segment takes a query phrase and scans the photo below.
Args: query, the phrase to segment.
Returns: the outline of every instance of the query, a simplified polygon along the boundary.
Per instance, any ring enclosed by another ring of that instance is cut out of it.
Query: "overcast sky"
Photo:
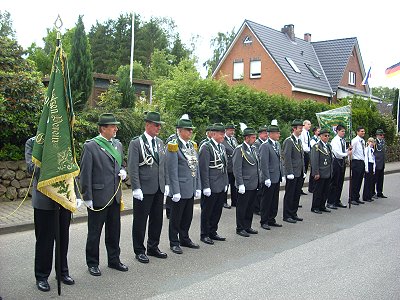
[[[365,69],[372,67],[372,75],[370,79],[370,86],[400,87],[400,75],[388,79],[384,73],[386,68],[400,62],[399,24],[396,17],[393,13],[399,10],[397,1],[385,0],[369,2],[342,0],[329,1],[313,0],[289,0],[273,1],[257,0],[240,2],[221,0],[179,1],[170,0],[142,1],[115,0],[111,1],[77,0],[61,1],[57,0],[31,1],[9,0],[0,0],[0,9],[10,11],[19,44],[26,48],[33,42],[43,47],[42,39],[46,34],[46,28],[52,27],[59,13],[64,23],[64,28],[72,28],[76,22],[80,14],[84,15],[84,21],[86,33],[96,21],[103,22],[110,18],[115,19],[122,13],[134,12],[140,14],[143,20],[148,20],[151,16],[158,17],[168,17],[174,20],[182,40],[189,46],[190,36],[199,35],[196,54],[201,64],[213,55],[210,46],[210,39],[220,32],[229,32],[233,29],[238,30],[245,19],[256,22],[274,29],[279,30],[286,24],[294,24],[296,37],[303,38],[304,33],[312,33],[312,41],[318,41],[353,37],[357,37],[359,44]],[[204,70],[199,70],[203,75]]]

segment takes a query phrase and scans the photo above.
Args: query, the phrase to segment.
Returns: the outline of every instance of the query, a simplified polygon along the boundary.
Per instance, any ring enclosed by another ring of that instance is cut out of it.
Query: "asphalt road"
[[[84,253],[87,229],[86,223],[72,224],[69,257],[70,275],[77,281],[74,286],[62,285],[62,299],[141,299],[153,297],[157,299],[287,299],[294,297],[298,299],[400,299],[400,196],[398,189],[399,173],[385,176],[385,194],[390,197],[347,209],[340,209],[329,214],[317,215],[310,212],[311,195],[302,196],[299,214],[305,220],[296,224],[283,223],[284,227],[266,231],[260,228],[258,215],[253,219],[253,228],[258,229],[260,234],[246,238],[235,235],[235,210],[224,209],[218,233],[228,238],[226,242],[217,242],[212,246],[199,242],[199,205],[196,205],[191,232],[191,238],[202,246],[199,250],[183,248],[184,253],[178,256],[169,250],[167,219],[164,224],[160,249],[168,253],[168,259],[164,260],[150,257],[150,264],[141,264],[134,259],[131,237],[132,215],[122,217],[121,260],[130,267],[126,274],[107,268],[105,248],[102,240],[100,268],[104,274],[100,277],[89,276],[86,266]],[[0,296],[4,299],[35,299],[58,298],[54,272],[49,279],[51,291],[45,294],[36,289],[33,271],[34,245],[34,231],[27,231],[0,236]],[[278,221],[281,222],[281,201]],[[284,192],[280,192],[281,200]]]

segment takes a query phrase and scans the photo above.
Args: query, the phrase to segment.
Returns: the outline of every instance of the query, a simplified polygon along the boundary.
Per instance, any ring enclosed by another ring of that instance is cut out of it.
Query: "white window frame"
[[[351,85],[355,86],[356,84],[356,73],[351,71],[349,71],[349,73],[348,84]]]
[[[261,78],[261,60],[252,60],[254,61],[250,61],[250,78]]]
[[[242,80],[244,77],[244,63],[243,61],[233,62],[233,80]]]
[[[291,58],[287,57],[285,57],[285,58],[289,64],[295,72],[300,74],[301,72],[300,70]]]

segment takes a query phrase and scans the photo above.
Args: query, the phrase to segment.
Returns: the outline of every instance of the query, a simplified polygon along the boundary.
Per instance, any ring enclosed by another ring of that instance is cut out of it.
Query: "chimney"
[[[304,36],[304,40],[308,42],[311,42],[311,34],[309,33],[305,33]]]
[[[287,24],[289,25],[285,25],[281,30],[281,32],[285,33],[292,41],[296,41],[295,40],[294,25],[292,24]]]

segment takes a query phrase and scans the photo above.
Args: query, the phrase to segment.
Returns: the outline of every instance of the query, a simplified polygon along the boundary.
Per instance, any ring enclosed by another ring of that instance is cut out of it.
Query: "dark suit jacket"
[[[122,168],[114,158],[93,140],[87,140],[84,145],[81,161],[80,183],[83,200],[93,200],[93,207],[104,207],[110,200],[119,186],[120,178],[118,174]],[[122,145],[118,140],[114,139],[113,143],[123,158],[123,150]],[[117,202],[120,203],[122,192],[120,187],[115,197]],[[108,204],[111,205],[112,201]]]
[[[312,147],[311,152],[311,176],[319,175],[321,179],[322,178],[331,178],[333,170],[332,167],[332,152],[331,147],[328,143],[326,146],[326,150],[324,149],[322,140],[320,141]]]
[[[385,167],[385,156],[386,147],[385,142],[384,140],[378,141],[378,139],[377,138],[376,142],[374,154],[375,156],[376,169],[379,170],[383,170]]]
[[[280,147],[279,142],[276,142],[276,150],[275,150],[271,140],[269,139],[259,147],[260,158],[260,162],[262,174],[262,182],[265,182],[265,180],[270,179],[272,183],[279,183],[283,174],[283,169],[280,154]]]
[[[295,177],[302,177],[305,171],[304,164],[304,154],[303,149],[301,144],[296,143],[295,136],[294,138],[293,134],[284,140],[283,145],[283,157],[284,161],[285,175],[294,174]]]
[[[168,184],[168,177],[165,171],[166,167],[166,156],[163,141],[159,138],[156,139],[159,157],[159,161],[158,163],[154,160],[152,165],[145,164],[141,166],[139,166],[144,160],[140,141],[141,137],[137,137],[130,141],[128,153],[128,170],[130,177],[132,190],[141,189],[144,194],[155,194],[160,187],[161,192],[164,193],[166,184]]]
[[[229,143],[227,138],[225,135],[224,140],[222,143],[224,145],[226,152],[228,161],[227,162],[227,169],[228,173],[232,173],[233,171],[233,167],[232,158],[234,149],[238,146],[238,145],[237,141],[235,137],[232,137],[233,146],[230,142]]]
[[[257,150],[252,145],[253,155],[249,150],[247,145],[243,143],[234,150],[233,159],[233,171],[235,178],[235,184],[237,188],[240,185],[244,185],[247,190],[255,190],[259,187],[260,181],[260,173],[258,157]]]

